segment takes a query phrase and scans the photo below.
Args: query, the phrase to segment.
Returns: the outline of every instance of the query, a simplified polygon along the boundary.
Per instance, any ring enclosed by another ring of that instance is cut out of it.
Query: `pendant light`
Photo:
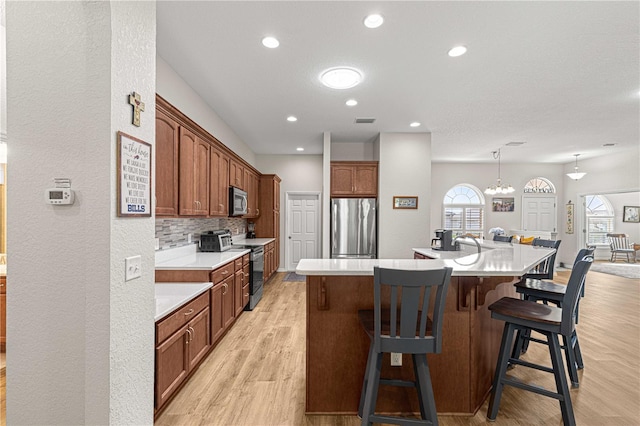
[[[497,185],[491,185],[485,189],[484,193],[489,195],[502,194],[509,194],[514,192],[516,190],[510,185],[502,185],[501,181],[500,168],[500,162],[501,154],[500,149],[492,152],[493,158],[498,160],[498,172]]]
[[[575,163],[574,172],[570,173],[567,173],[567,176],[572,179],[577,181],[578,180],[585,176],[587,174],[584,172],[578,172],[578,162],[577,164],[579,154],[574,154],[575,158],[576,156]]]

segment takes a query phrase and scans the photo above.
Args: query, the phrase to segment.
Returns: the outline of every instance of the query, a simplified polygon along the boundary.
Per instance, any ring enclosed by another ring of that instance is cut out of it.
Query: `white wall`
[[[154,144],[155,50],[155,2],[16,2],[6,4],[7,40],[7,81],[8,135],[11,148],[8,193],[7,371],[7,424],[153,424],[154,272],[154,218],[121,219],[116,217],[116,129]],[[50,206],[43,203],[43,193],[55,177],[70,177],[77,201],[71,206]],[[139,129],[131,125],[131,107],[127,101],[131,91],[139,92],[148,106]],[[142,255],[142,278],[124,283],[124,257]]]
[[[379,242],[378,246],[379,258],[413,258],[412,247],[425,247],[425,241],[430,240],[431,202],[432,192],[431,133],[381,133],[375,146],[379,146],[379,187],[378,208]],[[418,209],[393,209],[393,196],[418,196]]]
[[[187,116],[250,164],[255,167],[256,160],[255,155],[248,146],[218,115],[170,66],[165,60],[157,55],[156,92]]]
[[[285,258],[286,242],[288,241],[285,236],[286,231],[285,227],[287,215],[285,200],[285,194],[292,191],[315,192],[322,192],[323,186],[323,160],[322,155],[258,155],[256,158],[256,167],[262,174],[276,174],[282,179],[281,186],[281,194],[280,239],[280,269],[286,269]]]
[[[335,143],[332,143],[331,156],[331,161],[374,161],[374,143],[370,142]]]
[[[616,233],[623,233],[629,235],[631,242],[640,243],[640,223],[623,222],[623,212],[624,206],[640,206],[640,192],[636,191],[637,192],[631,192],[612,194],[603,194],[611,203],[614,210],[615,219],[614,220],[614,229]]]

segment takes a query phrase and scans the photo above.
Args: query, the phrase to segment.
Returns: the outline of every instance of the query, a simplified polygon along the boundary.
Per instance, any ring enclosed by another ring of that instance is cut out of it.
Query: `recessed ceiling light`
[[[293,116],[288,116],[287,119],[287,121],[291,122],[295,122],[297,121],[297,117]]]
[[[411,124],[410,122],[410,127],[418,127],[422,124],[419,122],[412,122]]]
[[[467,52],[467,48],[466,47],[461,45],[462,46],[458,46],[454,47],[448,51],[448,55],[452,57],[457,57],[462,55],[466,53]]]
[[[349,106],[356,106],[358,104],[357,100],[353,99],[350,99],[346,101],[346,105]]]
[[[296,150],[300,152],[304,151],[304,148],[300,147],[296,148]]]
[[[270,48],[276,48],[279,46],[279,42],[275,37],[267,36],[269,37],[265,37],[262,39],[262,43],[265,47]]]
[[[384,20],[382,16],[378,14],[372,14],[367,16],[364,20],[364,24],[367,28],[371,28],[371,29],[380,27],[383,24]]]
[[[327,87],[335,89],[346,89],[354,87],[362,81],[362,73],[354,68],[344,67],[337,67],[326,70],[322,73],[320,77],[321,82]]]

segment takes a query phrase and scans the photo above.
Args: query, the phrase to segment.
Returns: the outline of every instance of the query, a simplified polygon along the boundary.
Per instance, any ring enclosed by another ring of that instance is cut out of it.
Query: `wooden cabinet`
[[[250,275],[249,256],[245,254],[244,258],[246,258],[243,264],[243,278],[244,276],[242,291],[242,304],[245,308],[249,302],[250,298]]]
[[[210,172],[209,183],[210,187],[209,206],[210,204],[209,212],[210,216],[228,217],[229,213],[229,158],[221,150],[214,146],[210,148]]]
[[[237,318],[243,310],[245,305],[243,303],[243,291],[245,276],[244,278],[243,263],[242,258],[240,258],[235,261],[234,292],[234,303],[235,311],[234,315]]]
[[[348,162],[338,161],[336,162],[331,162],[331,197],[377,197],[378,191],[378,162]]]
[[[179,215],[204,216],[209,215],[209,179],[210,145],[206,142],[184,127],[180,127],[179,152]]]
[[[277,254],[275,251],[276,246],[275,241],[269,243],[265,245],[264,258],[264,274],[263,272],[264,282],[265,282],[274,274],[277,269],[277,264],[276,260]]]
[[[226,279],[214,285],[211,291],[212,306],[211,333],[211,338],[212,344],[215,344],[222,336],[233,322],[235,318],[234,299],[234,285],[235,275],[231,275]]]
[[[236,160],[232,158],[229,164],[229,182],[230,186],[233,186],[245,190],[244,175],[244,167],[241,163]]]
[[[258,217],[260,213],[259,210],[258,199],[259,201],[259,178],[258,174],[249,169],[245,168],[244,177],[245,189],[247,193],[247,214],[243,217],[252,218]]]
[[[155,404],[157,409],[161,408],[172,396],[191,372],[206,355],[211,347],[209,292],[206,292],[178,309],[173,313],[156,323],[156,355]]]
[[[155,172],[156,193],[155,211],[157,216],[174,216],[178,215],[178,173],[179,165],[178,161],[179,143],[179,127],[178,123],[161,110],[156,110],[156,141],[155,145],[156,155]]]
[[[280,190],[281,180],[276,174],[267,174],[260,177],[259,187],[260,193],[260,206],[261,212],[255,223],[256,238],[274,238],[273,249],[270,253],[268,244],[265,248],[265,281],[269,277],[279,268],[280,250]]]

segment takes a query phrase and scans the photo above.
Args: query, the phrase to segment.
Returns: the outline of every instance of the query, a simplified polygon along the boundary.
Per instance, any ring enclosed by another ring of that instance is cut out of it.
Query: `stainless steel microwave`
[[[234,187],[230,187],[229,191],[230,197],[229,205],[230,207],[229,216],[241,216],[247,214],[247,193],[239,188]]]

